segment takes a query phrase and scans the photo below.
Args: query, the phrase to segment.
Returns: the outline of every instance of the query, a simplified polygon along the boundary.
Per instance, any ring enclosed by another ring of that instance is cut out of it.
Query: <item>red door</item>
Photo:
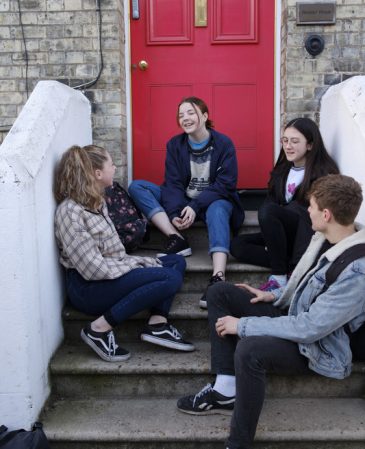
[[[194,95],[202,98],[208,105],[216,129],[232,138],[237,151],[239,168],[239,188],[265,188],[273,162],[274,104],[274,30],[275,0],[140,0],[133,2],[135,14],[131,5],[131,47],[132,79],[133,179],[148,179],[159,184],[163,179],[166,141],[181,131],[175,120],[177,106],[183,97]]]

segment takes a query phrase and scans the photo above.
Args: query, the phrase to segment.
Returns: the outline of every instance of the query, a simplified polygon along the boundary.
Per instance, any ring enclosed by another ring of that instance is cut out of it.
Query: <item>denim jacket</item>
[[[294,271],[285,289],[272,292],[275,296],[274,305],[281,308],[289,307],[288,315],[274,318],[266,317],[244,317],[239,320],[238,329],[238,334],[241,338],[245,336],[272,336],[293,341],[298,343],[300,353],[309,359],[308,365],[310,369],[324,376],[342,379],[350,374],[352,357],[348,336],[343,327],[348,323],[351,331],[356,331],[365,320],[365,257],[355,260],[345,268],[334,283],[325,291],[321,294],[325,281],[325,273],[332,262],[345,250],[359,243],[365,243],[365,228],[357,224],[356,233],[342,240],[322,254],[315,266],[309,271],[325,239],[323,234],[318,232],[314,235],[309,246]]]

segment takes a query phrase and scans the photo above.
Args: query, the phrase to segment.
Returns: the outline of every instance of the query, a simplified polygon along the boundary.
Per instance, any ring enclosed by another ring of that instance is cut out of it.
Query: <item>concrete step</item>
[[[202,222],[195,222],[190,229],[183,231],[184,236],[186,236],[192,249],[199,248],[208,248],[208,237],[206,225]],[[246,214],[244,222],[241,227],[240,233],[247,233],[258,232],[259,226],[257,216],[257,211],[246,211],[245,214]],[[150,227],[150,239],[146,244],[142,245],[147,248],[151,247],[158,251],[160,251],[165,241],[165,237],[152,224]]]
[[[187,265],[184,282],[182,288],[182,292],[203,292],[207,285],[212,274],[212,263],[207,248],[193,248],[193,255],[185,258]],[[241,282],[245,282],[251,285],[256,286],[260,285],[268,277],[269,269],[253,265],[238,263],[233,257],[229,256],[227,263],[226,274],[226,280],[233,283]],[[152,250],[142,249],[133,254],[144,256],[156,257],[156,251]]]
[[[204,416],[199,417],[183,414],[176,409],[176,399],[157,398],[149,399],[135,397],[128,399],[94,399],[62,400],[56,401],[47,408],[41,418],[44,424],[45,431],[53,449],[137,449],[193,449],[206,448],[221,449],[229,430],[230,417],[218,415]],[[365,429],[364,425],[365,403],[364,399],[348,398],[286,399],[269,399],[265,402],[257,431],[255,448],[270,449],[363,449],[365,445]]]
[[[187,269],[183,289],[176,297],[170,315],[171,322],[197,347],[193,353],[180,353],[140,342],[138,335],[147,317],[146,311],[136,315],[116,329],[121,344],[130,350],[132,355],[129,361],[114,364],[104,362],[80,340],[80,330],[92,317],[78,312],[66,305],[63,314],[66,339],[51,361],[52,395],[41,417],[53,449],[198,449],[203,448],[222,449],[229,429],[229,416],[196,417],[179,413],[176,409],[176,399],[182,395],[196,392],[213,378],[210,373],[210,349],[206,311],[199,308],[198,302],[211,274],[211,261],[207,253],[206,228],[195,224],[192,234],[193,256],[187,258]],[[365,449],[364,415],[365,402],[360,398],[365,391],[365,364],[354,364],[353,375],[341,382],[314,375],[296,377],[268,375],[267,390],[268,396],[260,422],[254,447],[264,449]],[[227,269],[227,280],[231,282],[245,282],[257,286],[266,279],[269,271],[262,268],[237,263],[230,258]],[[245,233],[257,230],[254,215],[251,227],[248,221],[242,229]],[[157,250],[145,249],[137,253],[155,256]],[[160,245],[161,235],[154,231],[156,240]]]
[[[171,321],[179,330],[184,331],[187,338],[201,339],[209,337],[206,322],[207,313],[199,308],[199,300],[205,289],[212,273],[211,262],[210,258],[205,250],[197,249],[192,256],[186,258],[187,266],[184,282],[180,293],[177,294],[172,307],[170,315]],[[253,286],[257,286],[264,282],[268,275],[268,270],[264,268],[246,264],[241,264],[236,262],[230,258],[228,262],[226,275],[227,281],[234,283],[241,282],[245,282]],[[95,318],[75,311],[71,306],[66,306],[63,314],[65,334],[66,339],[79,339],[80,330],[85,324],[85,322],[93,320]],[[147,317],[147,313],[141,313],[124,323],[117,330],[117,335],[126,340],[134,339],[142,327]],[[155,252],[146,250],[140,250],[138,254],[143,255],[156,256]],[[136,325],[135,320],[141,321]]]
[[[169,321],[179,329],[187,339],[208,339],[207,311],[200,308],[199,303],[200,293],[179,293],[175,299],[170,312]],[[80,341],[80,332],[86,323],[92,321],[95,317],[78,312],[70,306],[66,305],[63,312],[63,317],[65,336],[66,341]],[[148,311],[143,311],[128,320],[115,328],[115,332],[118,338],[122,341],[136,341],[141,330],[146,322],[148,315]]]
[[[241,203],[245,211],[257,211],[266,198],[268,193],[267,189],[239,189],[238,192],[240,197]]]
[[[207,285],[211,273],[207,273],[199,270],[206,270],[206,264],[200,263],[192,256],[188,261],[188,268],[186,272],[184,283],[180,293],[177,294],[172,305],[169,318],[172,323],[189,338],[201,339],[208,337],[207,324],[206,325],[207,312],[199,307],[199,300],[203,293]],[[232,265],[228,265],[227,280],[233,283],[242,282],[246,282],[251,285],[257,286],[263,282],[267,277],[268,271],[259,267],[244,265],[244,272],[239,271],[237,265],[243,266],[243,264],[234,264],[232,269]],[[63,317],[65,334],[65,338],[73,340],[78,339],[80,331],[86,322],[92,321],[95,317],[78,312],[69,305],[66,305],[63,312]],[[148,312],[141,312],[125,322],[116,328],[117,335],[125,340],[134,339],[142,327],[148,316]]]
[[[196,351],[189,353],[183,353],[162,348],[146,343],[135,341],[120,344],[131,352],[131,357],[128,361],[119,363],[107,363],[103,361],[89,348],[83,342],[63,345],[57,352],[50,365],[53,394],[59,397],[78,398],[82,391],[82,397],[107,398],[137,397],[150,396],[178,397],[183,395],[196,393],[206,384],[213,381],[213,377],[210,373],[210,345],[208,340],[195,340]],[[269,373],[267,391],[269,396],[274,397],[308,398],[313,397],[361,397],[365,392],[365,364],[355,364],[352,375],[346,379],[339,381],[314,374],[305,376],[279,376]]]

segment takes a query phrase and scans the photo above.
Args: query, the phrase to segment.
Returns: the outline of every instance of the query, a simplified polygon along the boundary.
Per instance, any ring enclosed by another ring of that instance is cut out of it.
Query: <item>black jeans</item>
[[[309,217],[304,207],[295,202],[289,204],[285,206],[280,205],[272,201],[268,200],[259,208],[258,216],[261,232],[259,233],[239,235],[232,240],[230,247],[231,254],[242,263],[247,263],[271,268],[273,274],[282,275],[289,273],[293,270],[307,248],[313,233]]]
[[[310,372],[307,358],[301,355],[297,343],[273,337],[260,336],[238,339],[233,336],[219,337],[215,330],[216,320],[220,317],[228,315],[237,317],[248,316],[266,316],[277,317],[284,313],[269,303],[262,303],[250,304],[252,294],[231,284],[221,282],[209,287],[207,294],[208,313],[211,341],[211,361],[213,373],[236,375],[236,398],[234,411],[231,422],[230,434],[226,446],[230,449],[249,449],[254,438],[265,395],[266,370],[278,374],[306,374]]]

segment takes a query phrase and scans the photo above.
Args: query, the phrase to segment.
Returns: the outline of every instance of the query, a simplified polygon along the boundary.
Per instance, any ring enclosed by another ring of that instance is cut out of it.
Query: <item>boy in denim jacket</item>
[[[324,289],[326,271],[334,260],[347,249],[359,243],[365,243],[365,228],[354,222],[362,202],[361,186],[353,178],[343,175],[329,175],[315,180],[309,193],[310,205],[308,209],[315,234],[285,288],[267,292],[261,291],[246,284],[233,285],[225,282],[211,287],[208,296],[208,312],[212,349],[211,368],[216,377],[214,385],[209,384],[197,394],[179,399],[178,410],[192,414],[228,413],[233,410],[230,433],[226,445],[226,449],[247,449],[251,448],[265,395],[265,375],[267,370],[280,374],[305,374],[313,371],[321,375],[338,379],[348,377],[351,371],[352,354],[348,332],[356,332],[365,320],[365,254],[348,265],[328,289]]]

